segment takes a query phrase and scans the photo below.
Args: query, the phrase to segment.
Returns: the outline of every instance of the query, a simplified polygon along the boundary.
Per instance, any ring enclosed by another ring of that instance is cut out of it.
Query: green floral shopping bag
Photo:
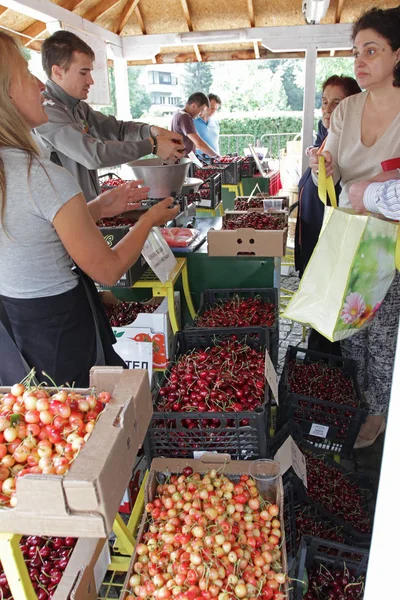
[[[396,246],[399,228],[398,224],[370,215],[359,215],[345,209],[336,209],[337,205],[332,178],[325,179],[324,163],[320,160],[319,195],[326,205],[326,192],[328,192],[332,206],[325,206],[324,220],[318,242],[302,278],[298,292],[293,297],[284,313],[283,317],[309,325],[331,341],[342,340],[356,333],[371,322],[382,302],[393,280],[396,269]]]

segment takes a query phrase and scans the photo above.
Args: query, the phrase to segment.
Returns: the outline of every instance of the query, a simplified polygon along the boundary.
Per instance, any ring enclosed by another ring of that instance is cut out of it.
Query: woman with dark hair
[[[318,196],[318,192],[311,176],[311,171],[309,167],[300,179],[298,187],[299,191],[298,196],[299,200],[295,236],[295,265],[301,278],[317,243],[322,224],[324,212],[324,206]],[[324,82],[322,89],[322,118],[318,124],[318,132],[314,147],[309,152],[315,154],[324,142],[328,133],[331,115],[335,108],[344,98],[362,92],[354,78],[343,76],[333,75]],[[309,349],[327,353],[340,354],[340,343],[333,344],[314,330],[312,330],[309,337],[308,344]],[[339,181],[336,185],[336,194],[339,195],[341,189]]]
[[[364,180],[370,180],[380,173],[382,161],[400,156],[400,7],[393,9],[373,9],[363,14],[353,27],[353,49],[355,74],[358,82],[366,91],[342,101],[332,116],[324,152],[327,176],[332,175],[335,183],[341,181],[342,189],[339,199],[339,207],[351,208],[348,193],[351,184]],[[360,432],[355,448],[370,446],[385,429],[385,420],[390,396],[400,310],[400,277],[397,273],[386,297],[370,326],[341,343],[343,354],[357,361],[360,387],[364,393],[369,409],[369,414]],[[311,156],[310,161],[315,185],[318,179],[318,157]],[[385,173],[387,179],[398,179],[398,171]]]

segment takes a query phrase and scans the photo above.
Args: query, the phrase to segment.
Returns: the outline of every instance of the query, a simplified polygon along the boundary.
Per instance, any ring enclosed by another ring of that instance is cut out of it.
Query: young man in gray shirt
[[[51,155],[52,160],[69,170],[74,176],[80,185],[88,202],[98,196],[100,191],[97,169],[122,164],[152,153],[164,159],[176,160],[182,157],[183,143],[180,135],[158,127],[131,121],[121,121],[94,110],[84,101],[88,96],[90,86],[94,83],[91,74],[95,57],[94,52],[86,43],[73,33],[60,30],[44,41],[42,48],[42,65],[48,77],[43,95],[47,102],[46,111],[49,118],[48,122],[35,130]]]

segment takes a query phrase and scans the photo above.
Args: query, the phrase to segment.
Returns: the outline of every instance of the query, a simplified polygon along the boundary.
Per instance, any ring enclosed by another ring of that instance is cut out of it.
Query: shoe
[[[354,445],[354,449],[359,449],[366,448],[374,444],[378,437],[384,432],[386,427],[386,423],[384,419],[380,425],[377,431],[375,436],[372,438],[364,438],[360,436],[358,436],[356,441]]]

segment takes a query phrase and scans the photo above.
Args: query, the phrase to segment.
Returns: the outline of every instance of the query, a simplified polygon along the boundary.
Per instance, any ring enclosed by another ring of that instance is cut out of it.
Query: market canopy
[[[224,60],[295,56],[304,56],[305,49],[313,42],[317,47],[318,55],[328,55],[332,49],[341,54],[348,54],[350,25],[361,13],[377,4],[375,0],[305,0],[310,4],[324,6],[327,11],[320,25],[307,25],[302,9],[303,0],[213,0],[62,0],[0,0],[0,27],[14,32],[25,46],[38,51],[43,40],[63,24],[96,36],[108,42],[114,51],[114,55],[128,59],[130,64]],[[387,0],[378,4],[383,9],[398,6],[398,0]]]

